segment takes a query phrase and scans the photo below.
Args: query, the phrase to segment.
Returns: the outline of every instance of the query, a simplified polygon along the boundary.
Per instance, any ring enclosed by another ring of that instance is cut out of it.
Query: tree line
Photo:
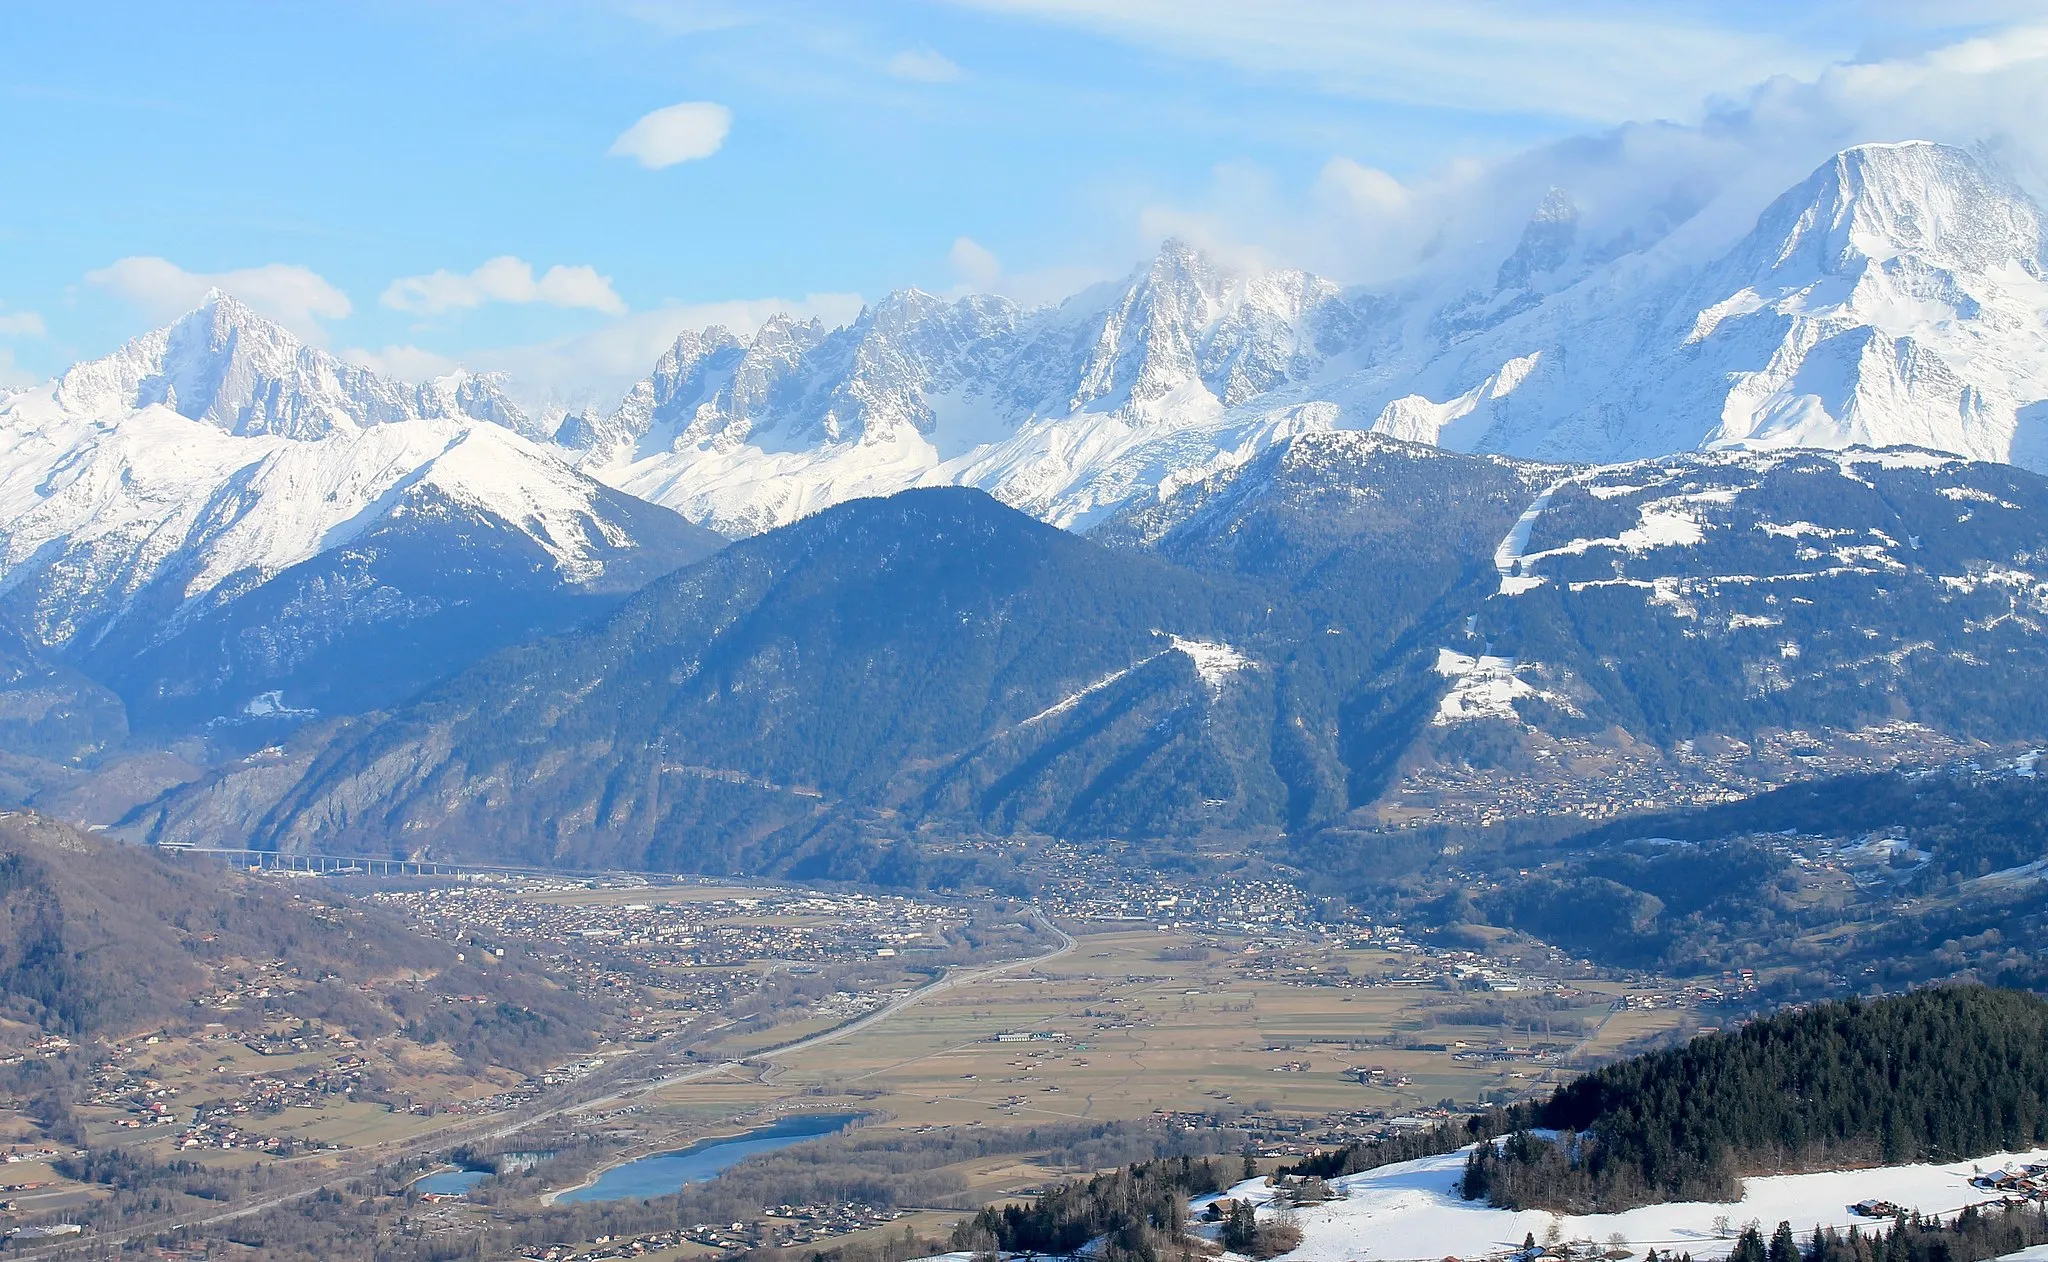
[[[1735,1200],[1742,1174],[1867,1163],[1949,1161],[2048,1142],[2048,1001],[2028,993],[1975,986],[1940,986],[1877,1001],[1846,1000],[1778,1014],[1740,1030],[1606,1066],[1567,1084],[1526,1116],[1502,1114],[1491,1124],[1507,1138],[1475,1148],[1467,1164],[1464,1195],[1500,1206],[1604,1213],[1661,1200]]]

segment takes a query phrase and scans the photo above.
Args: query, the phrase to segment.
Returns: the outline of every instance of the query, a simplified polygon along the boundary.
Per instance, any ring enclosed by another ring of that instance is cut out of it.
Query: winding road
[[[737,1068],[768,1062],[840,1040],[883,1022],[939,994],[995,976],[1041,965],[1070,953],[1077,946],[1075,939],[1034,908],[1031,914],[1041,927],[1055,936],[1059,945],[1040,954],[968,971],[949,970],[946,974],[874,1011],[824,1031],[797,1040],[655,1080],[565,1109],[559,1112],[585,1112],[668,1087],[723,1074]]]
[[[207,1214],[187,1217],[166,1216],[129,1225],[117,1231],[88,1238],[95,1247],[106,1250],[182,1227],[214,1226],[285,1205],[371,1171],[387,1163],[467,1141],[503,1138],[553,1118],[583,1113],[683,1083],[695,1081],[835,1042],[888,1020],[938,994],[994,976],[1047,963],[1074,950],[1075,939],[1033,907],[1031,917],[1058,940],[1054,948],[1039,954],[970,970],[955,969],[876,1010],[832,1028],[753,1053],[620,1088],[619,1078],[644,1057],[658,1054],[655,1049],[614,1063],[595,1085],[587,1081],[568,1090],[610,1085],[618,1089],[588,1099],[559,1099],[533,1112],[502,1119],[476,1119],[359,1151],[351,1159],[302,1183],[270,1189]],[[11,1256],[20,1260],[79,1248],[76,1238],[39,1249],[17,1249]],[[698,1034],[700,1038],[723,1026],[714,1026]]]

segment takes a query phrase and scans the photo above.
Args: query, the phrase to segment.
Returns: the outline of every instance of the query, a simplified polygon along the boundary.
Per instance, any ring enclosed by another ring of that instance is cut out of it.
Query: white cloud
[[[475,308],[491,302],[518,304],[545,303],[559,307],[591,309],[615,315],[624,313],[627,307],[614,290],[610,279],[588,266],[552,266],[536,280],[532,264],[511,255],[490,259],[466,275],[441,269],[433,273],[396,279],[384,290],[379,302],[388,308],[430,315]]]
[[[412,345],[388,345],[381,349],[354,347],[341,352],[343,358],[385,376],[412,382],[428,381],[457,371],[462,365],[458,361],[441,354]]]
[[[814,293],[797,300],[771,298],[694,304],[674,304],[635,313],[591,331],[533,345],[482,351],[464,357],[473,368],[507,373],[511,385],[526,401],[535,403],[548,398],[607,403],[648,372],[682,331],[720,325],[739,332],[751,332],[776,315],[821,319],[828,326],[844,325],[858,314],[864,303],[858,294]]]
[[[901,51],[889,59],[885,67],[887,73],[896,78],[922,83],[943,83],[956,81],[963,77],[963,69],[946,57],[930,49]]]
[[[1458,284],[1498,265],[1549,188],[1566,189],[1581,211],[1581,233],[1610,239],[1634,228],[1640,244],[1668,234],[1644,259],[1652,265],[1680,264],[1716,252],[1748,229],[1763,206],[1840,150],[1861,142],[1927,139],[1982,148],[2037,191],[2048,187],[2048,142],[2037,122],[2048,115],[2048,27],[2028,27],[1896,58],[1840,63],[1804,79],[1780,75],[1716,102],[1697,125],[1638,121],[1489,158],[1457,158],[1403,179],[1347,157],[1331,158],[1307,187],[1287,186],[1270,173],[1245,163],[1218,166],[1204,194],[1144,206],[1137,217],[1147,241],[1174,233],[1226,252],[1308,268],[1341,281],[1385,285],[1413,277]]]
[[[607,154],[633,158],[647,169],[659,169],[687,161],[710,157],[720,149],[730,131],[731,113],[727,107],[713,102],[685,102],[649,112],[615,139]]]
[[[1003,275],[1000,261],[994,253],[969,237],[961,236],[955,240],[948,254],[949,262],[962,284],[974,290],[986,292],[994,288]]]
[[[132,303],[153,319],[170,319],[197,306],[209,289],[219,288],[309,340],[323,343],[326,335],[320,320],[348,317],[353,307],[346,294],[315,272],[300,265],[276,264],[212,273],[193,273],[157,256],[129,256],[86,274],[86,280]]]
[[[0,347],[0,390],[22,388],[35,384],[38,380],[37,376],[21,368],[9,348]]]
[[[1019,0],[955,0],[972,7],[1042,18],[1176,54],[1343,95],[1438,108],[1563,116],[1601,122],[1696,115],[1707,95],[1780,73],[1812,75],[1850,47],[1805,48],[1780,35],[1688,20],[1680,6],[1528,4],[1523,0],[1354,0],[1335,4],[1320,0]]]
[[[1095,283],[1118,276],[1118,269],[1068,265],[1021,273],[1008,272],[994,252],[967,236],[957,237],[948,251],[948,261],[958,281],[949,292],[954,298],[975,294],[997,294],[1027,307],[1060,301]]]
[[[44,322],[38,313],[31,311],[9,312],[0,311],[0,337],[41,337],[45,335],[46,329]]]

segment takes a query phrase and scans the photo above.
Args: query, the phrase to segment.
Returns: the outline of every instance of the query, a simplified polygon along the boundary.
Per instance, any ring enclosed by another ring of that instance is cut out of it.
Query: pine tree
[[[1801,1262],[1800,1252],[1788,1221],[1780,1221],[1770,1243],[1768,1254],[1768,1262]]]
[[[1221,1241],[1227,1248],[1235,1252],[1244,1252],[1255,1246],[1257,1239],[1257,1229],[1255,1213],[1248,1201],[1240,1199],[1233,1203],[1230,1213],[1220,1233]]]

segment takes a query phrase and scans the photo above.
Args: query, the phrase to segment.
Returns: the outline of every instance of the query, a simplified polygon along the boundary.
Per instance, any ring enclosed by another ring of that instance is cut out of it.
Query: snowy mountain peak
[[[2023,191],[1969,152],[1929,141],[1845,149],[1765,210],[1750,235],[1670,308],[1698,313],[1685,340],[1702,367],[1717,362],[1727,384],[1709,446],[1917,445],[1993,460],[2028,459],[2048,382],[2048,292],[2044,288],[2041,210]]]
[[[1169,237],[1163,241],[1147,270],[1147,279],[1155,286],[1179,289],[1196,293],[1213,292],[1227,271],[1194,243],[1179,237]]]
[[[1842,151],[1763,212],[1753,236],[1753,260],[1774,272],[1795,269],[1835,275],[1866,259],[1881,263],[1906,254],[1937,268],[1982,272],[2016,261],[2037,277],[2042,275],[2042,226],[2039,208],[2017,187],[1968,151],[1923,140],[1893,144],[1865,144]]]
[[[74,366],[52,386],[51,399],[64,413],[106,418],[157,405],[238,435],[314,439],[370,425],[430,418],[461,418],[486,421],[535,436],[533,423],[504,393],[495,377],[463,373],[418,385],[392,380],[312,346],[227,293],[215,288],[191,311],[169,325],[136,338],[109,356]]]
[[[1296,269],[1254,273],[1227,267],[1184,239],[1169,238],[1149,265],[1133,276],[1104,314],[1070,403],[1076,409],[1171,407],[1233,406],[1313,371],[1320,364],[1319,321],[1341,293],[1335,284]]]
[[[1569,259],[1578,232],[1579,212],[1574,200],[1563,189],[1551,187],[1527,224],[1514,253],[1504,260],[1497,274],[1496,285],[1501,290],[1525,288],[1535,276],[1555,270]]]
[[[490,375],[458,371],[419,385],[389,379],[306,343],[226,293],[213,292],[188,314],[41,388],[0,398],[0,614],[66,660],[101,662],[130,704],[200,722],[240,704],[236,689],[313,688],[387,700],[519,633],[561,625],[584,600],[607,601],[705,549],[699,533],[667,512],[634,501],[572,469]]]

